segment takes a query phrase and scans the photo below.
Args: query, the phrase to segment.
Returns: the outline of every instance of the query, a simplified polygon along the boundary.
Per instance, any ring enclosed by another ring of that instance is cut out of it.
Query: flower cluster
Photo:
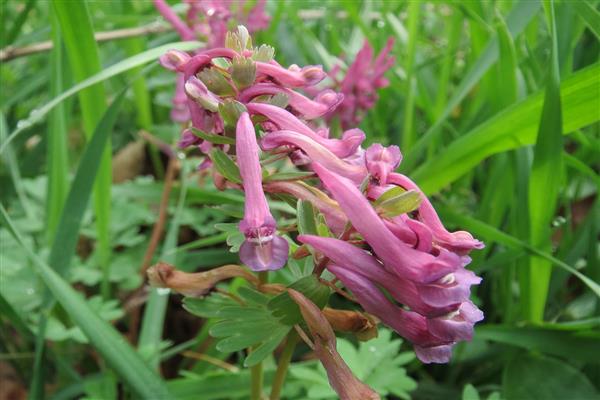
[[[339,117],[342,128],[347,129],[360,123],[364,116],[365,112],[373,108],[378,98],[377,90],[388,86],[389,82],[383,74],[393,66],[395,59],[390,54],[395,41],[390,37],[381,52],[374,59],[374,49],[366,39],[364,44],[357,54],[353,62],[347,70],[344,76],[340,79],[341,65],[336,65],[328,74],[334,83],[330,87],[344,94],[344,100],[335,112],[327,116],[328,122],[335,116]]]
[[[248,9],[246,0],[184,0],[187,6],[187,10],[184,21],[171,9],[165,0],[154,0],[155,7],[172,26],[179,35],[182,40],[186,41],[200,39],[206,41],[206,49],[224,46],[226,34],[232,28],[231,23],[243,23],[251,33],[268,27],[271,18],[265,12],[266,0],[258,0]],[[186,96],[184,90],[184,74],[178,74],[176,88],[172,103],[171,119],[176,122],[188,122],[191,117],[186,102]]]
[[[275,61],[273,48],[263,45],[254,49],[247,29],[239,27],[237,33],[227,33],[225,47],[211,49],[191,55],[173,50],[162,56],[161,64],[183,75],[186,101],[192,124],[184,132],[179,146],[199,148],[209,160],[217,155],[235,157],[240,179],[228,179],[213,168],[217,186],[243,189],[246,197],[244,218],[238,227],[246,238],[239,251],[242,262],[255,271],[274,270],[286,265],[289,249],[288,241],[279,235],[265,194],[288,194],[311,203],[322,215],[328,230],[327,235],[298,235],[298,241],[314,249],[319,265],[331,272],[353,295],[363,308],[413,343],[417,356],[424,362],[448,362],[453,344],[459,341],[471,339],[474,324],[484,316],[469,299],[470,287],[480,282],[480,278],[464,267],[471,261],[467,253],[484,246],[465,231],[450,232],[445,229],[432,205],[416,184],[404,175],[394,172],[403,158],[398,147],[374,144],[366,149],[361,147],[366,135],[359,129],[348,129],[338,138],[331,137],[323,119],[344,101],[345,95],[328,89],[316,93],[315,87],[326,75],[320,66],[284,67]],[[305,179],[273,180],[263,183],[263,169],[273,168],[273,161],[285,158],[297,168],[307,172]],[[358,86],[361,80],[358,68],[352,75]]]

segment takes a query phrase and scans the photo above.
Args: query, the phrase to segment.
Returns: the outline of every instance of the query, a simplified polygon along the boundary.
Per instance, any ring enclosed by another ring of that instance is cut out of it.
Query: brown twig
[[[99,42],[122,39],[156,33],[164,33],[173,29],[169,26],[161,24],[155,22],[141,27],[120,29],[116,30],[101,32],[97,32],[94,36],[96,41]],[[15,47],[9,46],[0,50],[0,62],[9,61],[21,57],[51,50],[54,47],[52,41],[45,41],[22,47]]]
[[[174,180],[179,166],[177,157],[171,157],[168,163],[163,190],[160,203],[158,219],[153,228],[150,241],[142,262],[140,269],[140,273],[144,283],[146,271],[150,265],[155,251],[162,236],[166,222],[169,199]],[[132,344],[136,341],[138,333],[140,318],[140,308],[137,307],[131,310],[131,316],[128,337]],[[130,298],[138,296],[144,289],[144,284],[136,290]]]
[[[180,354],[185,357],[191,358],[202,361],[205,361],[211,364],[224,369],[230,372],[239,372],[239,368],[237,366],[233,365],[214,357],[204,354],[191,351],[185,351]]]

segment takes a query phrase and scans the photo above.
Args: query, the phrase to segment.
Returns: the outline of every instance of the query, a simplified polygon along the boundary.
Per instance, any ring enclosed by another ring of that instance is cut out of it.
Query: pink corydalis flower
[[[384,73],[391,68],[395,60],[390,54],[392,48],[394,44],[393,38],[389,38],[385,47],[375,59],[373,59],[374,52],[372,47],[366,40],[360,51],[358,52],[354,61],[347,71],[341,82],[336,81],[336,85],[339,86],[341,92],[344,96],[344,100],[336,112],[329,115],[329,119],[338,114],[342,127],[345,129],[358,125],[362,119],[366,111],[372,108],[377,100],[377,90],[381,88],[385,87],[389,84],[388,80],[384,77]],[[339,70],[339,66],[330,72],[330,76],[335,80],[335,76]]]
[[[258,83],[240,93],[240,102],[248,102],[256,97],[264,95],[270,95],[283,94],[287,97],[289,106],[301,117],[308,120],[320,117],[328,113],[337,107],[343,99],[343,95],[328,89],[321,92],[312,100],[305,96],[293,90],[271,83]]]
[[[259,156],[259,151],[254,128],[248,114],[244,112],[238,120],[236,131],[236,155],[245,194],[245,210],[244,217],[239,226],[240,231],[245,235],[245,242],[241,245],[239,254],[242,262],[255,271],[275,270],[284,266],[288,257],[289,244],[285,239],[275,234],[276,228],[276,223],[270,212],[262,186],[262,173]]]
[[[268,118],[270,122],[282,130],[293,131],[306,137],[321,145],[327,150],[339,158],[345,158],[355,153],[365,138],[365,133],[358,129],[353,129],[344,133],[341,139],[334,139],[325,137],[315,131],[295,116],[285,109],[272,105],[260,103],[248,103],[247,107],[250,113],[263,115]]]
[[[387,183],[400,186],[407,190],[415,190],[421,194],[422,201],[418,211],[418,219],[430,229],[433,235],[433,240],[440,246],[461,255],[465,255],[474,249],[480,249],[484,248],[484,243],[476,239],[468,232],[464,231],[450,232],[445,228],[431,203],[422,191],[414,182],[404,175],[397,173],[390,173]]]
[[[387,268],[399,276],[421,283],[428,283],[433,282],[456,270],[462,266],[462,261],[460,257],[444,249],[440,249],[437,255],[421,252],[402,242],[389,230],[369,202],[352,181],[334,173],[318,163],[313,163],[313,168],[323,183],[346,214],[354,227],[364,238]]]

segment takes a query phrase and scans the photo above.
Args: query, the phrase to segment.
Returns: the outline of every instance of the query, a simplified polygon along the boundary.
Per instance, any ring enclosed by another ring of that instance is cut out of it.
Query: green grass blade
[[[27,257],[33,262],[34,268],[56,299],[87,337],[98,352],[130,387],[143,399],[169,399],[173,398],[165,384],[149,367],[146,363],[112,326],[100,318],[84,299],[81,294],[76,291],[59,275],[36,255],[31,249],[26,246],[21,235],[16,229],[2,204],[0,207],[0,213],[4,225],[17,241]]]
[[[402,132],[402,136],[401,147],[404,152],[408,152],[415,141],[416,137],[416,132],[413,123],[415,111],[415,97],[416,79],[414,67],[416,52],[416,47],[418,39],[418,26],[421,2],[416,1],[408,2],[408,40],[405,69],[406,75],[406,97],[404,111],[404,119]]]
[[[66,276],[72,258],[75,253],[81,222],[92,192],[92,188],[101,163],[102,152],[107,142],[122,104],[127,86],[117,96],[102,118],[97,127],[83,154],[70,191],[65,202],[65,206],[60,214],[60,219],[51,249],[48,262],[55,270],[59,276]],[[34,399],[43,398],[43,376],[45,369],[44,362],[46,325],[48,320],[45,312],[40,319],[37,334],[33,378],[30,390],[30,398]],[[53,308],[54,303],[47,292],[44,309],[48,312]]]
[[[55,233],[68,191],[69,184],[68,179],[68,152],[66,118],[64,103],[61,103],[50,113],[49,120],[47,148],[48,178],[46,212],[47,236],[50,243]],[[64,91],[63,72],[63,61],[64,55],[59,23],[55,15],[51,14],[53,48],[50,57],[50,97],[56,97]]]
[[[549,72],[543,108],[534,152],[534,156],[529,183],[529,213],[530,239],[532,245],[550,251],[551,222],[555,214],[562,177],[562,152],[563,146],[562,115],[557,37],[553,0],[545,4],[551,36],[552,44],[551,58],[549,64]],[[530,286],[529,299],[525,301],[527,308],[527,317],[532,321],[540,323],[543,319],[545,306],[550,281],[551,271],[550,263],[546,260],[538,257],[532,257],[530,261]]]
[[[28,0],[25,6],[24,10],[20,11],[17,18],[14,22],[11,29],[7,35],[5,40],[2,41],[2,46],[8,46],[14,43],[21,31],[23,26],[26,21],[29,14],[34,7],[37,0]],[[6,8],[6,5],[2,6]]]
[[[600,39],[600,12],[595,8],[588,2],[584,0],[579,1],[571,2],[571,4],[575,9],[580,18],[584,21],[586,25],[594,34],[599,41]]]
[[[488,45],[484,51],[465,76],[446,105],[443,113],[439,118],[415,144],[410,153],[405,156],[401,166],[402,170],[408,170],[413,169],[421,153],[425,148],[431,139],[440,129],[453,110],[465,97],[496,61],[499,55],[498,44],[497,40],[493,39]],[[521,33],[532,18],[536,15],[540,5],[539,1],[519,1],[513,8],[507,18],[507,24],[513,37],[517,36]]]
[[[456,180],[491,155],[535,143],[543,101],[543,93],[537,93],[514,105],[484,122],[443,149],[443,153],[423,164],[410,175],[421,185],[424,191],[429,194],[437,192],[446,185]],[[562,132],[566,134],[599,121],[600,117],[597,111],[600,107],[600,98],[597,94],[597,89],[600,84],[600,62],[572,74],[561,85],[563,123]]]
[[[41,107],[31,112],[28,118],[19,122],[16,128],[0,146],[0,154],[4,152],[8,144],[12,141],[27,129],[42,121],[47,114],[55,107],[64,101],[68,98],[93,85],[142,65],[155,61],[169,49],[175,49],[183,51],[190,51],[204,45],[200,42],[174,42],[157,47],[123,60],[103,69],[102,71],[82,81]]]
[[[453,223],[471,232],[489,243],[495,243],[504,245],[512,249],[525,251],[530,254],[537,256],[574,275],[580,280],[600,298],[600,285],[596,282],[569,265],[548,253],[533,246],[526,242],[504,232],[486,223],[449,209],[442,205],[438,205],[437,208],[443,216],[445,220]]]
[[[102,67],[100,61],[98,48],[94,37],[94,33],[86,1],[68,2],[54,0],[53,9],[60,23],[63,40],[67,50],[67,54],[75,80],[79,82],[101,71]],[[109,261],[111,250],[109,228],[110,224],[111,202],[110,196],[112,180],[112,154],[110,140],[103,147],[104,151],[94,187],[94,200],[95,222],[97,233],[97,249],[99,257],[99,263],[103,271],[101,290],[104,299],[109,297]],[[93,134],[95,128],[106,109],[106,94],[102,82],[81,91],[78,95],[83,121],[84,131],[88,140]]]

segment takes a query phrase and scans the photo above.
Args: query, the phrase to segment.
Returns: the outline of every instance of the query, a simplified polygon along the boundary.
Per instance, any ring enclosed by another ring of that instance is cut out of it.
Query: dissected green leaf
[[[91,343],[126,383],[142,398],[172,398],[162,379],[155,374],[135,351],[111,325],[101,319],[89,305],[85,299],[51,268],[45,263],[29,248],[25,245],[21,236],[16,230],[4,207],[0,204],[0,210],[3,223],[17,240],[27,257],[33,261],[36,271],[64,309],[89,339]]]

